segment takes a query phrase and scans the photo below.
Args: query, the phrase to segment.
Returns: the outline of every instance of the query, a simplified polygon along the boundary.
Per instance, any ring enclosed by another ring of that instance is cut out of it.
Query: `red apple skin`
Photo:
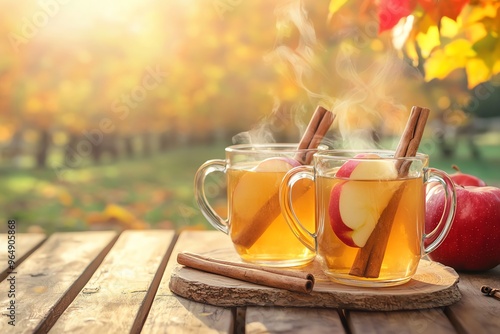
[[[392,162],[382,162],[375,160],[371,163],[369,159],[380,159],[379,155],[372,153],[362,153],[356,155],[354,158],[347,161],[340,167],[336,173],[336,178],[353,179],[376,180],[380,178],[384,179],[386,177],[389,179],[397,177],[397,173]],[[329,216],[332,229],[338,238],[347,246],[359,248],[364,246],[364,244],[358,246],[352,236],[359,230],[355,230],[344,221],[341,211],[340,202],[341,195],[349,181],[341,181],[332,188],[329,204]],[[361,241],[358,234],[355,238],[358,242]],[[366,230],[366,227],[360,227],[360,229]],[[386,172],[385,176],[383,172]]]
[[[484,271],[495,267],[500,264],[500,188],[488,186],[487,187],[457,186],[457,208],[456,215],[449,233],[441,245],[429,255],[431,259],[453,268],[458,271]],[[426,233],[430,233],[436,226],[443,212],[444,194],[442,188],[435,188],[427,201],[426,216]]]
[[[463,186],[472,186],[483,187],[487,185],[484,181],[477,177],[472,175],[459,172],[453,174],[451,174],[450,177],[455,183],[455,184]]]
[[[455,173],[450,175],[450,177],[454,182],[455,184],[463,186],[474,186],[483,187],[487,185],[486,182],[479,178],[473,175],[469,174],[463,173],[457,165],[452,165],[452,168],[457,172]]]
[[[335,186],[332,190],[330,198],[329,211],[330,222],[332,229],[339,239],[347,245],[351,247],[359,248],[359,246],[354,243],[352,239],[352,235],[353,229],[344,224],[340,212],[340,208],[339,206],[341,190],[346,181],[344,181],[335,185]],[[349,178],[354,170],[362,160],[349,160],[341,166],[336,173],[336,177],[341,178]],[[359,154],[354,157],[357,158],[364,158],[370,156],[367,154]]]
[[[346,181],[342,181],[334,186],[331,193],[330,199],[329,210],[330,224],[334,232],[339,239],[347,245],[351,247],[359,248],[359,246],[354,243],[352,239],[352,235],[353,229],[344,224],[341,216],[339,204],[340,200],[340,195],[342,191],[342,188]]]
[[[349,160],[342,165],[336,173],[336,177],[341,178],[349,178],[361,161],[362,160],[356,160],[352,159],[354,160]],[[379,158],[381,157],[375,154],[374,154],[360,153],[362,154],[357,154],[354,158]]]

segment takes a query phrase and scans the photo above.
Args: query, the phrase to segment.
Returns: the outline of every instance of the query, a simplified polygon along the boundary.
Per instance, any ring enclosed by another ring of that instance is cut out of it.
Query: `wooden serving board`
[[[319,263],[315,261],[303,269],[314,274],[316,281],[313,291],[309,294],[296,292],[258,285],[177,265],[172,272],[170,283],[170,290],[178,295],[194,301],[225,307],[257,305],[262,306],[311,307],[341,308],[355,310],[362,310],[385,311],[422,309],[446,306],[457,302],[461,297],[457,284],[459,280],[458,274],[451,268],[426,260],[421,260],[417,272],[409,282],[401,286],[378,288],[364,288],[347,286],[330,281],[322,271]],[[228,247],[202,253],[210,257],[238,262],[238,257],[232,247]]]

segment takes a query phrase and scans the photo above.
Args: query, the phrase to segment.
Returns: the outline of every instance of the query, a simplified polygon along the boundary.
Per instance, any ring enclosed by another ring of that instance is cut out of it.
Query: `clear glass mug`
[[[195,176],[195,195],[197,203],[201,211],[211,225],[217,229],[229,235],[237,252],[244,261],[271,266],[283,267],[303,265],[313,260],[315,252],[301,243],[290,230],[281,212],[279,201],[279,188],[283,177],[290,168],[301,165],[298,161],[305,159],[311,161],[313,155],[317,150],[308,149],[298,150],[298,144],[273,144],[257,145],[244,144],[230,146],[225,149],[226,160],[217,159],[207,161],[199,168]],[[207,175],[214,172],[224,172],[227,185],[227,218],[222,218],[210,205],[205,193],[205,182]],[[292,197],[296,213],[307,228],[314,229],[314,191],[313,183],[305,180],[297,185],[295,193]]]
[[[428,156],[420,153],[413,157],[395,159],[393,151],[381,151],[332,150],[319,152],[314,155],[313,166],[303,166],[292,169],[284,176],[280,191],[280,201],[284,215],[293,233],[313,252],[317,252],[325,274],[334,281],[348,285],[377,287],[398,285],[409,281],[416,271],[421,257],[437,248],[448,234],[454,217],[456,204],[456,194],[454,184],[445,172],[428,167]],[[296,184],[304,179],[314,180],[316,200],[316,223],[315,230],[311,230],[296,216],[294,204],[290,200]],[[434,231],[425,234],[425,215],[426,185],[430,182],[438,182],[444,187],[446,200],[441,221]],[[397,174],[399,166],[405,166],[406,172]],[[425,239],[432,241],[428,246],[424,248]]]

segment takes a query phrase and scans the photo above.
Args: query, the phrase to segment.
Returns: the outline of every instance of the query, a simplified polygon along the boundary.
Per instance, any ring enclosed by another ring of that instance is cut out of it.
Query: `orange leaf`
[[[441,18],[445,16],[450,18],[456,20],[465,5],[469,3],[470,0],[417,0],[427,14],[438,24],[441,20]]]

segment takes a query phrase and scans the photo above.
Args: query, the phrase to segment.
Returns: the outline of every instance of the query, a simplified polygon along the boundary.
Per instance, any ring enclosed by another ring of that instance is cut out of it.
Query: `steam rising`
[[[276,9],[278,35],[275,49],[264,58],[274,66],[288,69],[284,72],[307,94],[309,101],[291,107],[289,111],[296,119],[296,123],[302,134],[306,126],[302,117],[303,113],[311,112],[319,104],[332,111],[337,116],[332,131],[334,135],[329,145],[338,148],[372,148],[377,146],[377,140],[380,133],[400,135],[409,112],[408,108],[397,101],[398,88],[398,79],[412,77],[418,82],[422,81],[422,76],[417,70],[405,63],[392,53],[381,56],[366,50],[367,46],[356,47],[355,43],[349,43],[349,38],[356,39],[356,31],[350,30],[336,32],[342,41],[335,46],[336,52],[331,58],[322,60],[334,64],[332,69],[321,66],[317,56],[326,54],[318,42],[314,28],[300,0],[287,1]],[[272,124],[283,117],[281,101],[276,99],[272,113],[255,128],[234,137],[233,143],[265,143],[274,142]],[[292,31],[298,31],[298,39],[293,48],[286,42]],[[392,145],[396,145],[397,137]]]
[[[327,95],[314,92],[305,81],[314,77],[318,70],[313,67],[315,61],[318,45],[315,31],[300,0],[294,0],[277,7],[275,12],[277,17],[276,25],[277,31],[277,40],[275,49],[264,58],[265,61],[275,66],[280,66],[286,68],[291,74],[291,79],[301,88],[305,91],[311,100],[316,101],[307,107],[303,104],[291,106],[288,111],[295,120],[296,125],[302,134],[305,130],[307,125],[300,117],[309,109],[314,110],[316,104],[320,103],[328,109],[333,105],[333,99]],[[269,117],[265,118],[257,127],[249,131],[241,133],[233,137],[233,143],[267,143],[276,141],[270,128],[272,123],[280,122],[284,117],[280,114],[282,107],[281,102],[276,97],[272,112]],[[293,30],[299,31],[299,36],[297,44],[295,48],[287,45],[287,39]],[[290,75],[290,73],[283,73],[283,75]],[[298,142],[299,138],[294,141]]]
[[[388,54],[379,59],[374,59],[370,65],[362,69],[356,66],[355,50],[347,46],[340,48],[335,63],[335,71],[341,81],[345,83],[345,89],[339,93],[339,97],[332,110],[337,116],[337,130],[342,140],[341,146],[348,148],[376,148],[378,133],[395,133],[399,134],[403,131],[404,121],[408,115],[408,108],[397,101],[392,95],[398,91],[398,80],[403,76],[420,75],[409,66],[405,64],[394,54]]]

